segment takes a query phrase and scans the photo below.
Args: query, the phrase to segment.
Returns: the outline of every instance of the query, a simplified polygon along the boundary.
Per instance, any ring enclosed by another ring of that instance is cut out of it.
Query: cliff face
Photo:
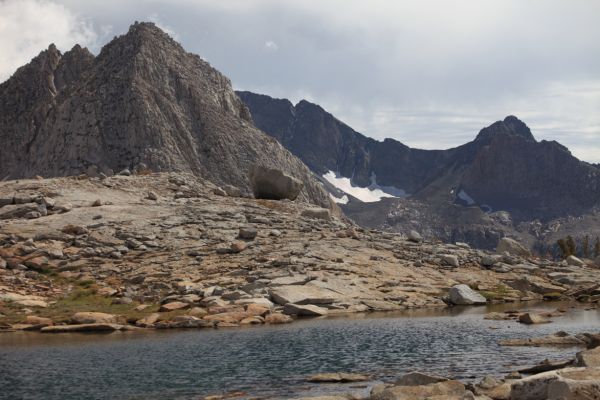
[[[449,150],[426,150],[412,149],[393,139],[387,139],[381,142],[365,137],[340,121],[317,105],[302,101],[295,106],[288,101],[241,91],[238,95],[248,106],[257,126],[277,139],[320,176],[330,170],[352,179],[353,184],[364,187],[370,185],[372,176],[376,176],[377,184],[404,189],[415,200],[430,205],[456,203],[466,205],[478,205],[485,209],[511,211],[517,220],[548,219],[567,214],[582,213],[600,202],[600,173],[597,167],[580,161],[571,155],[567,149],[556,142],[536,141],[527,125],[514,116],[509,116],[481,130],[474,141]],[[351,214],[359,208],[380,207],[374,205],[364,204],[347,208]]]
[[[142,164],[155,171],[174,171],[191,172],[219,184],[231,184],[249,193],[249,170],[254,163],[277,168],[302,180],[305,186],[299,198],[321,205],[329,205],[327,195],[303,163],[273,139],[255,127],[248,110],[233,91],[229,79],[196,55],[189,53],[152,23],[135,23],[126,34],[105,45],[97,57],[78,46],[63,55],[52,45],[0,86],[0,139],[5,145],[0,148],[0,178],[16,178],[36,176],[60,176],[81,173],[92,165],[105,172],[116,171]]]

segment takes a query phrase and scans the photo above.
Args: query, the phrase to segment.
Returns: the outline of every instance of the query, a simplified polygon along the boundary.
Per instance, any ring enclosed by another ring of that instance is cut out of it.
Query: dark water
[[[530,365],[546,358],[559,359],[572,356],[578,349],[499,347],[496,341],[506,338],[539,336],[562,330],[572,333],[599,330],[600,311],[574,311],[548,325],[525,326],[512,321],[486,321],[482,317],[486,307],[454,310],[439,316],[417,314],[392,317],[371,315],[352,319],[311,319],[284,326],[220,330],[197,330],[170,332],[116,333],[107,335],[12,333],[0,334],[0,399],[198,399],[205,395],[241,390],[251,396],[277,398],[352,389],[347,386],[312,385],[302,381],[305,376],[319,372],[365,372],[385,381],[415,369],[463,379],[488,374],[502,375],[516,366]]]

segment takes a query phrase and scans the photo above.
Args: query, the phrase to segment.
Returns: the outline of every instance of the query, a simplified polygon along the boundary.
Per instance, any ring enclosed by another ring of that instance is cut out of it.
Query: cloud
[[[64,51],[70,49],[74,44],[79,43],[84,46],[89,46],[95,43],[97,35],[89,21],[83,19],[62,5],[43,0],[2,0],[0,4],[0,82],[5,80],[20,66],[28,62],[51,43],[55,43],[58,48]]]
[[[264,44],[264,48],[268,51],[273,52],[278,50],[278,46],[275,42],[271,40],[267,40]]]

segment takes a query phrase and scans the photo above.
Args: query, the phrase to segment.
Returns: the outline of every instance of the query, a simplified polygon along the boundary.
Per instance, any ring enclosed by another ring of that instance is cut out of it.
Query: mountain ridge
[[[549,219],[569,213],[575,214],[585,212],[597,204],[600,193],[600,176],[596,167],[577,159],[564,146],[552,141],[537,141],[528,126],[512,114],[480,130],[473,140],[460,146],[444,150],[424,150],[411,148],[394,139],[378,141],[355,131],[319,106],[302,100],[295,107],[289,101],[249,92],[237,92],[247,105],[257,126],[277,139],[287,148],[302,159],[319,176],[331,170],[351,180],[356,186],[367,187],[375,176],[379,185],[396,187],[410,193],[412,198],[431,203],[465,202],[460,197],[475,199],[475,203],[487,209],[511,211],[517,220]],[[272,110],[281,110],[283,104],[287,110],[287,118],[274,119]]]

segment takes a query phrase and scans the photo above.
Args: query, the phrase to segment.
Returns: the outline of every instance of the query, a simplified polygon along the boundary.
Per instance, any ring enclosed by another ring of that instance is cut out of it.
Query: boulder
[[[265,322],[271,324],[280,324],[289,323],[293,321],[293,320],[290,316],[278,313],[274,313],[267,315],[265,318]]]
[[[507,252],[510,254],[515,255],[522,257],[531,257],[531,252],[526,248],[515,240],[510,238],[505,237],[500,239],[496,249],[496,252],[500,254]]]
[[[583,351],[576,354],[575,363],[577,366],[584,367],[593,367],[595,368],[600,367],[600,347],[592,349]]]
[[[325,288],[315,286],[299,285],[288,285],[286,286],[281,286],[270,289],[269,293],[273,302],[280,305],[284,305],[288,303],[303,304],[331,304],[339,297],[337,293]]]
[[[249,316],[239,321],[240,325],[257,325],[262,324],[265,322],[263,317],[257,316]]]
[[[371,396],[369,400],[419,400],[432,398],[439,399],[462,399],[466,391],[465,385],[460,382],[455,380],[449,380],[442,382],[434,383],[426,385],[410,386],[393,386],[385,389],[378,393]]]
[[[268,308],[258,304],[248,304],[245,310],[248,315],[253,316],[259,316],[264,317],[270,312],[270,308]]]
[[[552,322],[542,315],[534,313],[525,313],[520,315],[519,314],[518,321],[524,324],[530,325],[535,324],[540,324]]]
[[[177,301],[173,301],[175,302],[172,302],[161,305],[159,311],[163,312],[167,312],[172,311],[184,309],[189,307],[191,305],[188,303]]]
[[[412,242],[418,243],[423,241],[423,236],[422,238],[421,234],[414,230],[410,230],[408,234],[407,235],[407,239]]]
[[[516,381],[511,385],[510,400],[596,400],[600,398],[600,369],[594,368],[566,368],[564,369],[541,373]]]
[[[74,324],[117,324],[117,317],[112,314],[97,312],[79,312],[74,314],[71,318],[71,322]]]
[[[239,229],[238,237],[241,239],[248,240],[252,240],[256,238],[257,234],[257,229],[250,227],[243,227]]]
[[[139,326],[145,327],[150,326],[157,322],[160,317],[160,314],[156,313],[152,313],[152,314],[140,319],[135,322],[136,325]]]
[[[585,266],[585,263],[580,259],[573,255],[570,255],[566,260],[567,264],[572,266],[581,267]]]
[[[331,215],[330,210],[324,208],[314,207],[304,209],[301,214],[304,217],[316,219],[329,220],[331,219]]]
[[[303,187],[303,183],[299,180],[286,174],[281,170],[258,165],[254,165],[251,170],[250,175],[250,181],[252,190],[255,198],[262,199],[282,200],[283,199],[295,200]]]
[[[471,289],[468,285],[461,284],[455,286],[450,289],[449,294],[449,298],[451,303],[457,305],[473,305],[486,304],[486,299],[481,295],[475,291]]]
[[[442,377],[422,373],[417,371],[415,371],[402,375],[395,383],[395,385],[400,386],[418,386],[447,381],[450,379]]]
[[[22,204],[6,205],[0,209],[0,220],[18,218],[23,218],[29,213],[34,212],[38,212],[38,205],[35,203],[30,203],[26,204]]]
[[[52,319],[48,318],[31,315],[28,315],[25,320],[25,324],[28,324],[33,326],[35,330],[40,329],[43,327],[54,325]]]
[[[284,305],[283,313],[288,315],[309,316],[322,316],[327,315],[328,311],[326,308],[321,307],[314,305],[306,304],[308,305],[302,305],[296,304],[288,303]]]
[[[449,254],[446,254],[441,256],[443,261],[449,265],[455,267],[459,267],[460,265],[459,261],[457,256]]]

